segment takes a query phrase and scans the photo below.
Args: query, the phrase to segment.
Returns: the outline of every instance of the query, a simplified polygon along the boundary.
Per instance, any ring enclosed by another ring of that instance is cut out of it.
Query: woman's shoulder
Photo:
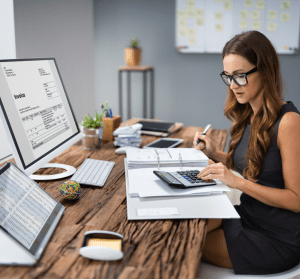
[[[287,143],[293,138],[298,137],[298,141],[300,138],[300,115],[299,111],[294,109],[294,104],[292,108],[292,109],[285,110],[284,113],[281,118],[279,123],[278,130],[277,144],[280,149],[281,144]]]

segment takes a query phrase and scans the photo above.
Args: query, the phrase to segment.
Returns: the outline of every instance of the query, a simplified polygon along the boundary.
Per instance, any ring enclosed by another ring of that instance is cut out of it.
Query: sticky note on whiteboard
[[[215,31],[218,32],[222,32],[223,30],[223,24],[215,24]]]
[[[240,18],[243,19],[248,19],[248,10],[241,10],[240,13]]]
[[[178,17],[180,18],[184,18],[188,15],[186,15],[186,10],[179,10],[178,13]]]
[[[260,11],[254,10],[252,13],[252,19],[260,19],[261,13]]]
[[[197,41],[195,37],[190,37],[189,36],[188,43],[191,47],[192,45],[196,45]]]
[[[204,18],[203,17],[199,18],[201,17],[197,18],[196,19],[196,25],[200,26],[204,25]]]
[[[194,5],[195,5],[194,1],[190,0],[188,0],[187,3],[187,9],[189,10],[193,10],[194,9]]]
[[[291,5],[291,1],[282,1],[281,5],[281,9],[288,10],[290,9]]]
[[[268,19],[277,19],[277,11],[271,10],[269,11],[268,12]]]
[[[244,3],[245,7],[249,7],[253,6],[253,0],[244,0]]]
[[[223,13],[221,12],[215,12],[215,20],[223,20]]]
[[[242,29],[248,29],[248,21],[246,20],[240,20],[239,24],[239,28]]]
[[[267,25],[267,30],[271,32],[276,32],[277,30],[277,24],[274,22],[269,22]]]
[[[290,13],[282,13],[281,16],[281,21],[286,22],[290,21]]]
[[[261,28],[261,21],[257,20],[255,21],[253,21],[252,24],[252,29],[256,30],[260,30]]]
[[[224,0],[224,10],[232,10],[232,0]]]
[[[257,5],[255,6],[259,9],[265,9],[265,2],[267,1],[261,0],[257,0]]]

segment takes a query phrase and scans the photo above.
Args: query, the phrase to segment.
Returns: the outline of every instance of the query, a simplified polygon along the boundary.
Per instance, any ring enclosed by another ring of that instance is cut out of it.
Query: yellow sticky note
[[[184,37],[188,36],[187,35],[187,28],[180,28],[179,31],[179,36]]]
[[[245,7],[249,7],[253,6],[253,0],[244,0],[244,3]]]
[[[255,20],[257,21],[253,21],[252,24],[252,29],[256,30],[260,30],[261,28],[261,21],[259,20]]]
[[[194,1],[189,0],[188,2],[187,0],[187,10],[194,10]]]
[[[282,13],[281,16],[281,21],[286,22],[290,21],[290,13]]]
[[[232,0],[224,0],[224,10],[231,10],[232,8]]]
[[[265,9],[265,1],[263,0],[257,0],[256,8],[257,7],[259,9]]]
[[[248,27],[248,21],[246,20],[240,20],[239,24],[239,28],[242,29],[247,29]]]
[[[240,13],[240,18],[243,19],[248,19],[248,10],[241,10]]]
[[[222,20],[223,18],[223,13],[221,12],[215,12],[215,20]]]
[[[253,12],[252,10],[252,19],[260,19],[261,12],[259,11],[254,10]]]
[[[282,1],[281,5],[281,9],[288,10],[290,9],[291,5],[291,1]]]
[[[189,37],[188,40],[188,44],[191,45],[196,45],[196,38],[194,37]]]
[[[268,11],[268,19],[277,19],[277,11],[273,10],[269,10],[271,11]]]
[[[188,10],[186,14],[187,19],[188,18],[192,18],[196,16],[195,10]]]
[[[220,24],[215,24],[215,31],[218,32],[222,32],[223,30],[223,24],[222,24],[218,23]]]
[[[196,20],[196,25],[200,26],[204,25],[204,17],[197,17]]]
[[[268,22],[267,26],[267,30],[271,32],[276,32],[277,30],[277,23],[273,22]]]
[[[189,37],[193,37],[194,36],[195,38],[196,34],[196,29],[194,28],[188,28],[187,31]]]
[[[187,25],[186,19],[184,18],[179,18],[178,23],[179,27],[182,28],[186,27]]]
[[[178,17],[186,17],[186,10],[178,10]]]
[[[204,9],[196,9],[195,12],[196,17],[203,17],[204,15]]]

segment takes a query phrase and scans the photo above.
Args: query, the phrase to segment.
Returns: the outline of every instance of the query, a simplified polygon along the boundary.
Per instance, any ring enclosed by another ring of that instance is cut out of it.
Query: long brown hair
[[[274,135],[274,129],[275,123],[281,112],[281,106],[283,86],[283,81],[281,76],[279,59],[275,49],[267,37],[257,31],[249,31],[244,33],[237,35],[227,42],[223,50],[222,58],[229,54],[236,54],[242,56],[250,63],[256,65],[260,77],[262,82],[262,89],[263,99],[261,107],[255,116],[252,124],[248,146],[248,152],[245,159],[249,158],[249,165],[243,170],[243,176],[256,183],[256,178],[260,172],[262,167],[263,161]],[[226,166],[234,170],[233,156],[234,150],[241,139],[245,128],[253,112],[249,103],[244,104],[240,104],[232,91],[228,85],[228,94],[224,109],[224,114],[233,124],[230,130],[231,139],[229,145],[229,150],[226,161]]]

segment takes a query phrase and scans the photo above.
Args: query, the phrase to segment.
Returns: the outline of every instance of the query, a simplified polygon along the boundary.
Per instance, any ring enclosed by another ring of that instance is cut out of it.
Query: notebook
[[[225,191],[230,191],[230,188],[224,184],[219,180],[215,180],[217,184],[212,186],[198,187],[187,189],[182,189],[171,187],[167,185],[152,172],[159,169],[156,167],[151,168],[129,169],[127,160],[126,158],[124,163],[129,184],[127,188],[129,197],[134,197],[146,198],[151,197],[168,197],[172,196],[174,197],[196,195],[204,195],[219,194]],[[164,171],[177,171],[181,169],[178,167],[169,167],[167,168],[163,167],[159,170]],[[186,167],[182,167],[182,170],[200,170],[204,168]]]
[[[194,195],[205,195],[213,193],[218,193],[229,190],[229,188],[216,179],[217,185],[208,187],[201,189],[201,187],[192,189],[171,189],[165,185],[153,174],[153,170],[158,170],[158,166],[160,170],[169,171],[176,171],[181,169],[184,170],[199,170],[208,165],[209,158],[200,150],[192,148],[154,148],[150,149],[128,149],[126,152],[126,169],[128,170],[129,184],[129,195],[132,197],[145,197]],[[181,161],[179,155],[181,153]]]
[[[150,149],[130,149],[126,151],[128,166],[129,169],[142,168],[150,168],[157,167],[159,163],[161,167],[204,167],[208,165],[208,161],[209,159],[201,150],[197,150],[193,148],[152,148]],[[179,159],[181,154],[181,160]]]
[[[139,121],[138,123],[143,125],[142,130],[149,131],[153,131],[169,133],[175,125],[175,122],[171,122],[153,121]]]

